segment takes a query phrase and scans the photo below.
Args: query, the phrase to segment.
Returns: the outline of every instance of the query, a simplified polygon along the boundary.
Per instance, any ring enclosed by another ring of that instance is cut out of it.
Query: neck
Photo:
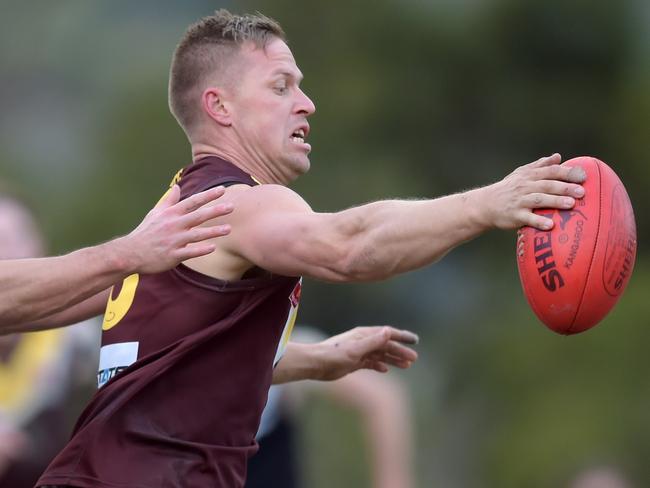
[[[262,184],[278,184],[287,185],[288,181],[279,174],[274,173],[271,169],[269,165],[257,161],[256,159],[243,157],[239,152],[227,147],[223,145],[218,146],[205,143],[192,143],[192,160],[196,161],[204,157],[211,156],[217,156],[232,163],[249,174],[257,181]]]

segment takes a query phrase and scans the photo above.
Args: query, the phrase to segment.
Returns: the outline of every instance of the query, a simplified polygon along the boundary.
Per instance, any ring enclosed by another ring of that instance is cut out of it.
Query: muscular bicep
[[[274,185],[264,185],[248,189],[234,201],[236,209],[232,223],[232,231],[228,244],[231,250],[257,266],[275,273],[290,276],[304,275],[328,281],[346,281],[347,258],[346,236],[352,235],[351,225],[341,214],[319,213],[313,211],[305,201],[294,192],[286,188]]]

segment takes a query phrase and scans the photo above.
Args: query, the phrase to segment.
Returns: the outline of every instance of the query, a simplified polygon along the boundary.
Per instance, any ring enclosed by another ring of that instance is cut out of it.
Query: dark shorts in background
[[[277,425],[265,436],[259,440],[260,450],[249,459],[245,488],[298,488],[302,485],[299,481],[301,471],[296,450],[296,432],[295,421],[287,415],[283,415]]]

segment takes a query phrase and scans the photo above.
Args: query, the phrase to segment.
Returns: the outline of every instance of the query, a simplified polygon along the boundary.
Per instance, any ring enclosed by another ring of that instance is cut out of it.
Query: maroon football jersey
[[[54,460],[39,481],[39,485],[68,485],[86,488],[240,487],[244,484],[247,460],[257,449],[254,439],[272,377],[272,368],[281,356],[294,323],[300,295],[301,278],[280,276],[256,269],[253,277],[228,282],[212,278],[181,265],[171,271],[153,275],[132,275],[112,290],[105,313],[98,379],[99,389],[79,419],[68,445]],[[215,157],[206,157],[183,169],[173,180],[181,185],[182,198],[214,186],[242,183],[255,186],[253,178],[230,163]]]

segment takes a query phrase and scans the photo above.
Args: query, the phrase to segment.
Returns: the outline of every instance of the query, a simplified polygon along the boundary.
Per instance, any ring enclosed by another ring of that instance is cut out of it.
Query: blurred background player
[[[353,410],[362,431],[368,454],[370,473],[373,488],[412,488],[416,485],[414,481],[412,451],[412,430],[408,390],[395,375],[384,375],[371,371],[358,371],[333,382],[305,381],[272,386],[269,391],[268,401],[261,418],[260,427],[256,436],[260,449],[249,461],[245,488],[302,488],[307,486],[304,474],[305,453],[301,441],[303,424],[299,417],[308,396],[325,397],[344,407]],[[303,343],[315,343],[323,340],[327,337],[316,329],[298,325],[293,331],[292,340]]]
[[[88,365],[96,363],[100,332],[100,323],[94,320],[68,328],[22,334],[13,334],[0,337],[0,488],[31,488],[45,468],[67,439],[74,413],[69,410],[70,396],[74,393],[80,393],[83,387],[91,388],[94,378]],[[45,248],[42,236],[31,211],[17,198],[2,190],[0,194],[0,259],[15,259],[39,257],[44,255]]]
[[[568,488],[636,488],[627,478],[618,467],[607,465],[597,465],[585,469],[578,473],[570,484]]]

